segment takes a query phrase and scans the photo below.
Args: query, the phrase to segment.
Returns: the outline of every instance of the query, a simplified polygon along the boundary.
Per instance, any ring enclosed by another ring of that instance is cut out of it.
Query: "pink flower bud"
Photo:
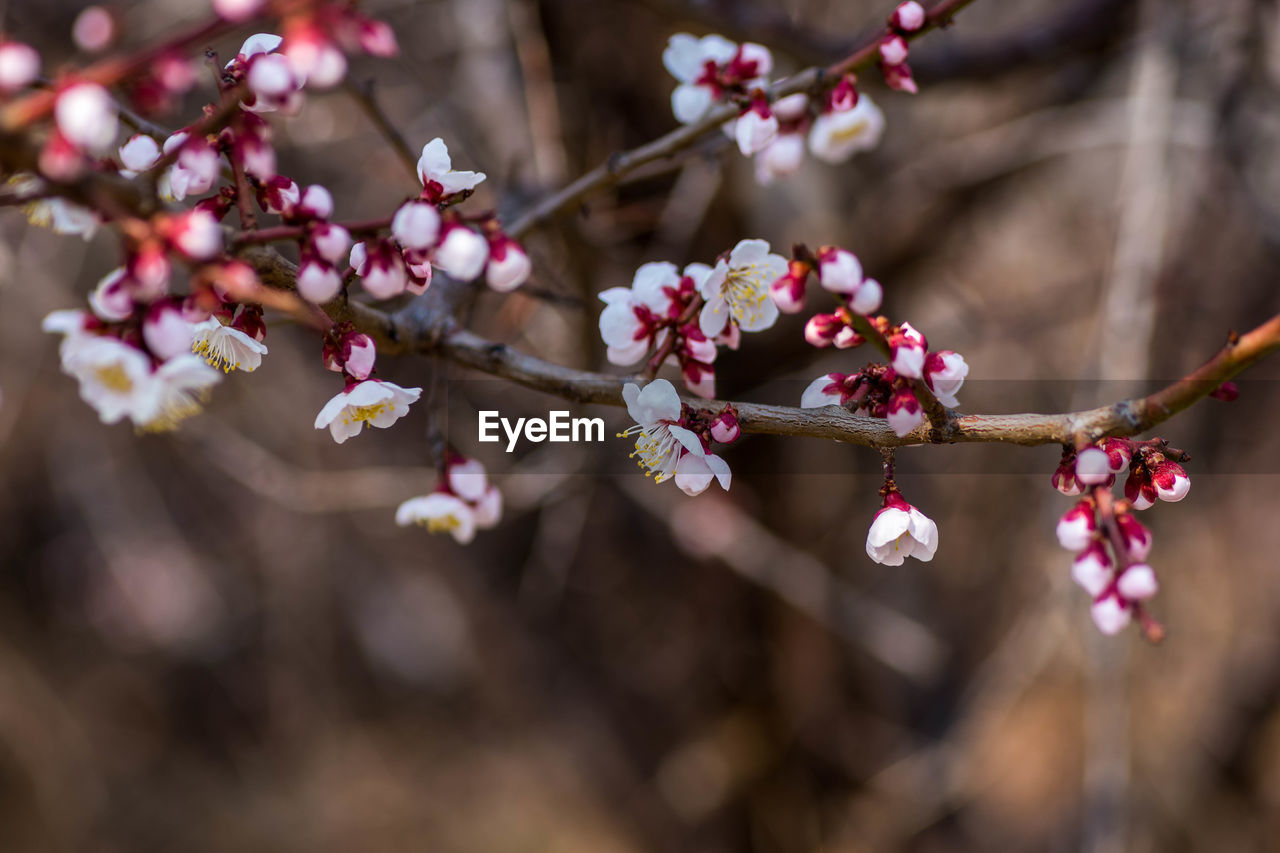
[[[1176,502],[1185,498],[1189,491],[1190,481],[1184,469],[1178,463],[1166,460],[1160,463],[1152,470],[1151,477],[1157,496],[1162,500],[1170,502]]]
[[[60,132],[71,143],[91,152],[101,152],[109,148],[115,139],[118,127],[118,112],[115,103],[106,89],[97,83],[79,82],[64,88],[57,96],[54,108],[55,121]]]
[[[882,64],[882,69],[886,84],[893,90],[907,92],[913,94],[917,93],[918,89],[909,66],[905,61],[899,64]]]
[[[712,438],[716,441],[723,444],[731,443],[737,440],[741,433],[740,425],[735,411],[730,407],[726,407],[712,424],[711,429]]]
[[[391,224],[392,235],[406,249],[426,250],[434,246],[439,235],[441,222],[439,214],[435,206],[424,202],[412,201],[401,206],[393,216]]]
[[[1097,485],[1106,482],[1110,475],[1110,461],[1108,455],[1102,450],[1095,447],[1089,447],[1079,452],[1076,461],[1075,471],[1077,479],[1084,485]]]
[[[118,152],[123,168],[136,173],[143,172],[151,168],[161,156],[160,146],[152,137],[142,134],[136,134],[120,147]]]
[[[863,272],[860,262],[854,254],[843,249],[829,246],[820,249],[818,253],[820,283],[823,288],[835,293],[850,294],[858,290],[863,282]]]
[[[867,315],[877,312],[881,307],[883,295],[882,287],[876,279],[865,279],[860,287],[853,293],[849,304],[851,309],[857,313]]]
[[[281,54],[270,53],[256,55],[250,63],[245,80],[253,94],[270,102],[282,101],[299,88],[298,80],[288,59]]]
[[[817,314],[810,318],[806,324],[804,333],[806,341],[814,347],[823,348],[830,346],[838,332],[845,327],[842,319],[836,314]]]
[[[1225,402],[1231,402],[1237,399],[1239,395],[1239,389],[1235,382],[1229,381],[1223,383],[1214,390],[1210,392],[1209,396]]]
[[[289,212],[291,218],[298,219],[326,219],[333,215],[334,205],[331,193],[321,185],[309,185],[301,194],[298,201]]]
[[[505,235],[499,234],[490,238],[486,280],[490,288],[499,292],[508,292],[522,285],[528,278],[531,272],[531,262],[520,244]]]
[[[397,55],[399,51],[394,29],[386,22],[375,20],[366,20],[361,23],[358,35],[358,41],[362,50],[371,55],[382,57],[389,57]]]
[[[167,292],[171,270],[171,266],[164,248],[158,244],[148,243],[140,247],[127,262],[128,275],[137,285],[134,294],[138,301],[150,302]]]
[[[766,99],[757,97],[747,109],[741,112],[734,126],[734,137],[743,156],[750,156],[765,149],[776,139],[779,127],[777,118],[773,114]]]
[[[1125,542],[1127,560],[1131,562],[1142,562],[1147,558],[1153,541],[1150,532],[1132,515],[1125,513],[1116,516],[1116,524]]]
[[[1061,546],[1067,550],[1076,552],[1083,551],[1092,542],[1096,524],[1094,508],[1089,502],[1081,501],[1065,513],[1058,522],[1056,534]]]
[[[847,349],[859,346],[864,342],[864,338],[856,332],[852,326],[845,325],[836,332],[833,342],[837,349]]]
[[[920,29],[925,21],[925,10],[917,0],[909,0],[897,7],[891,17],[890,22],[893,27],[905,32],[914,32]]]
[[[325,88],[338,84],[346,74],[347,62],[342,52],[322,29],[309,23],[287,29],[282,51],[296,74],[312,86]]]
[[[892,356],[891,365],[898,374],[911,378],[922,378],[927,346],[924,336],[905,322],[900,327],[898,332],[890,336],[888,341]]]
[[[125,268],[117,268],[106,275],[99,281],[88,300],[91,308],[97,317],[110,322],[119,322],[131,316],[134,310],[134,301]]]
[[[1132,614],[1128,607],[1113,594],[1095,601],[1091,609],[1091,615],[1096,626],[1102,633],[1109,636],[1117,634],[1131,623]]]
[[[0,91],[11,92],[27,86],[39,76],[41,64],[39,55],[31,46],[18,42],[5,42],[0,45]]]
[[[204,210],[196,209],[175,217],[169,236],[170,241],[175,248],[189,259],[199,261],[208,260],[223,250],[223,234],[220,225],[213,215]]]
[[[807,280],[811,270],[810,266],[802,261],[793,260],[788,264],[788,271],[771,284],[770,295],[781,312],[788,313],[798,313],[803,307]]]
[[[165,300],[153,303],[147,310],[142,326],[143,338],[149,351],[162,361],[191,351],[193,332],[193,325],[186,320],[175,302]]]
[[[347,255],[351,245],[351,237],[347,229],[339,225],[331,223],[318,223],[311,232],[311,246],[319,256],[332,264],[337,264]]]
[[[1083,490],[1083,486],[1077,478],[1074,464],[1069,460],[1060,464],[1051,477],[1051,482],[1054,488],[1061,493],[1068,496],[1078,496]]]
[[[489,487],[485,468],[478,460],[455,457],[448,465],[446,471],[446,486],[452,493],[466,501],[475,501],[480,499]]]
[[[1126,440],[1115,438],[1106,438],[1102,444],[1102,450],[1107,454],[1109,470],[1112,474],[1122,473],[1127,469],[1131,459],[1131,446]]]
[[[265,4],[266,0],[213,0],[214,11],[221,17],[232,22],[239,22],[247,20],[257,14]]]
[[[1092,541],[1073,561],[1071,572],[1072,579],[1092,596],[1097,596],[1108,586],[1111,580],[1114,562],[1105,545],[1098,541]]]
[[[1158,581],[1152,568],[1144,563],[1135,563],[1127,567],[1117,582],[1117,589],[1124,598],[1131,600],[1145,600],[1154,596],[1158,591]]]
[[[879,44],[879,51],[882,61],[889,66],[899,66],[907,60],[908,54],[908,46],[906,40],[900,35],[886,35]]]
[[[460,281],[471,281],[478,277],[483,270],[489,255],[489,249],[487,241],[473,230],[459,223],[452,223],[445,227],[441,241],[435,251],[435,264],[449,275]]]
[[[324,304],[335,298],[341,289],[342,279],[337,270],[326,261],[320,258],[305,258],[298,269],[296,284],[298,293],[303,298],[315,304]]]
[[[374,367],[376,358],[376,347],[373,340],[367,335],[360,333],[351,333],[343,338],[344,366],[346,372],[354,378],[360,380],[367,379]]]
[[[1144,510],[1152,506],[1156,499],[1156,491],[1148,473],[1142,468],[1133,468],[1126,480],[1124,488],[1125,495],[1136,510]]]
[[[75,19],[72,30],[73,40],[80,49],[92,53],[100,52],[108,48],[114,39],[116,28],[114,19],[108,11],[99,6],[87,6]]]
[[[924,422],[924,416],[922,408],[913,391],[907,388],[899,388],[889,400],[886,419],[897,436],[902,437],[907,435]]]
[[[46,141],[39,154],[38,167],[41,174],[55,181],[70,182],[80,177],[86,169],[87,162],[82,150],[64,137],[61,133],[55,130]]]
[[[368,251],[366,262],[356,265],[357,249],[363,254],[369,243],[357,244],[352,251],[352,263],[360,272],[365,290],[377,299],[388,299],[404,291],[407,283],[407,275],[402,257],[397,249],[385,241],[380,241]]]

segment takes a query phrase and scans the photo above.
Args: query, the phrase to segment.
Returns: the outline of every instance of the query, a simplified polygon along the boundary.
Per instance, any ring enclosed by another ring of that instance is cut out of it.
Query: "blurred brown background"
[[[127,426],[103,427],[58,369],[56,340],[37,331],[46,311],[75,305],[117,258],[109,234],[87,244],[30,227],[11,209],[0,227],[0,849],[8,851],[699,851],[1273,850],[1280,846],[1280,605],[1276,364],[1253,370],[1238,403],[1205,402],[1159,432],[1193,454],[1190,498],[1149,511],[1166,644],[1097,637],[1052,528],[1070,502],[1049,488],[1055,448],[920,448],[899,454],[905,495],[939,522],[942,547],[933,563],[878,567],[862,551],[879,484],[876,453],[814,440],[745,439],[725,454],[736,472],[732,492],[691,499],[639,477],[622,442],[501,451],[475,444],[475,407],[536,415],[559,403],[420,359],[382,360],[384,378],[447,388],[453,442],[484,460],[508,498],[506,519],[468,548],[392,523],[396,503],[431,489],[425,409],[338,447],[311,420],[338,385],[305,331],[273,325],[263,368],[222,383],[204,416],[170,437],[136,437]],[[863,78],[889,119],[882,147],[839,168],[816,164],[767,190],[755,186],[749,163],[716,138],[531,236],[538,298],[483,296],[472,327],[564,364],[601,368],[595,292],[625,283],[644,260],[708,261],[744,237],[848,246],[886,286],[886,310],[969,359],[965,411],[1065,410],[1112,400],[1196,366],[1225,339],[1280,310],[1279,15],[1266,0],[977,0],[949,31],[928,35],[911,51],[921,95],[886,93],[873,72]],[[891,10],[891,2],[677,0],[457,0],[369,4],[397,28],[402,58],[352,63],[414,147],[443,135],[458,165],[490,174],[472,208],[493,205],[507,216],[608,156],[673,128],[661,51],[670,33],[715,31],[773,46],[782,71],[832,59]],[[299,118],[277,122],[283,172],[333,189],[340,219],[383,215],[416,188],[348,96],[313,93]],[[794,404],[813,375],[855,367],[866,355],[812,351],[793,316],[719,360],[721,396]],[[48,70],[76,58],[68,37],[76,3],[8,3],[5,30],[43,50]],[[201,1],[117,3],[125,45],[146,40],[207,14]],[[227,58],[245,33],[217,45]]]

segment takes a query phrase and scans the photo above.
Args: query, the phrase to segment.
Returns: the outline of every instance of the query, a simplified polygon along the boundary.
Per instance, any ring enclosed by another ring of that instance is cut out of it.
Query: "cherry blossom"
[[[743,156],[751,156],[769,147],[777,138],[779,124],[777,119],[773,114],[766,99],[762,97],[753,99],[751,103],[739,116],[734,124],[733,136]]]
[[[775,324],[779,311],[770,294],[770,285],[787,272],[788,265],[786,259],[770,252],[769,244],[765,240],[749,239],[738,243],[726,259],[720,259],[698,289],[706,302],[700,313],[699,324],[704,334],[712,338],[720,334],[732,320],[744,331],[752,332],[766,329]]]
[[[199,413],[202,408],[201,404],[210,387],[220,381],[222,376],[197,356],[185,353],[172,358],[158,366],[143,389],[139,409],[134,415],[135,424],[141,429],[153,432],[172,431],[183,421]]]
[[[1097,525],[1093,503],[1084,499],[1062,516],[1057,525],[1056,534],[1061,546],[1069,551],[1082,552],[1092,542]]]
[[[1099,631],[1109,636],[1117,634],[1129,625],[1132,620],[1132,614],[1130,610],[1117,594],[1106,594],[1094,601],[1091,610],[1091,616]]]
[[[923,377],[923,372],[927,350],[927,343],[923,335],[908,323],[903,323],[897,332],[887,337],[891,352],[891,366],[902,376],[919,379]]]
[[[1071,572],[1072,579],[1092,596],[1097,596],[1105,590],[1112,581],[1114,562],[1106,546],[1101,541],[1093,541],[1082,551],[1077,556],[1073,562]]]
[[[342,277],[329,262],[321,258],[304,256],[298,268],[296,287],[300,296],[313,303],[324,304],[335,298],[342,288]]]
[[[909,388],[902,387],[896,390],[890,399],[885,417],[895,434],[900,437],[906,436],[923,423],[925,419],[923,409],[914,392]]]
[[[38,53],[30,46],[19,42],[7,41],[0,44],[0,91],[13,92],[34,82],[40,73],[41,61]]]
[[[1109,456],[1102,450],[1095,447],[1090,447],[1080,451],[1076,458],[1075,473],[1079,482],[1085,485],[1093,485],[1105,483],[1111,475]]]
[[[1156,465],[1152,472],[1151,477],[1156,493],[1160,500],[1171,502],[1181,501],[1189,493],[1190,481],[1183,467],[1175,462],[1166,460]]]
[[[956,395],[962,386],[969,372],[968,366],[961,354],[948,350],[929,352],[925,360],[924,377],[929,388],[934,391],[936,397],[945,407],[954,408],[959,405]]]
[[[58,130],[62,136],[73,144],[92,153],[102,153],[112,145],[118,132],[118,108],[108,91],[99,84],[91,82],[76,82],[62,89],[57,95],[54,107],[54,115]]]
[[[268,350],[266,346],[247,333],[223,322],[217,313],[204,321],[194,325],[191,348],[194,353],[202,358],[210,365],[226,373],[235,370],[251,372],[257,369]]]
[[[878,146],[885,127],[884,115],[868,95],[860,94],[854,104],[848,108],[825,111],[815,119],[809,134],[809,149],[814,156],[827,163],[836,164],[844,162],[855,154],[873,149]]]
[[[681,83],[672,94],[672,109],[677,120],[683,124],[695,122],[703,116],[712,103],[726,93],[743,92],[763,85],[772,68],[772,55],[768,49],[758,44],[747,43],[740,46],[719,35],[708,35],[700,39],[685,33],[672,35],[663,54],[664,67]]]
[[[365,423],[373,427],[386,428],[408,413],[409,405],[419,399],[422,388],[404,388],[393,383],[371,379],[349,385],[344,391],[333,397],[319,412],[315,421],[315,429],[328,428],[336,442],[340,444],[360,433]]]
[[[814,380],[803,391],[800,404],[802,408],[819,408],[829,405],[842,405],[845,399],[843,391],[843,385],[844,375],[836,373],[822,375]]]
[[[133,177],[152,168],[160,158],[162,153],[159,144],[150,136],[143,134],[136,134],[118,149],[118,153],[122,167],[121,174],[126,177]]]
[[[357,332],[348,324],[341,327],[335,327],[326,337],[322,353],[326,368],[332,371],[345,373],[356,380],[366,380],[372,372],[376,361],[376,346],[373,340],[367,335]]]
[[[435,245],[440,229],[440,215],[434,206],[425,202],[411,201],[401,206],[393,216],[391,224],[392,235],[406,249],[428,249]]]
[[[481,172],[453,170],[450,156],[446,145],[441,138],[435,138],[424,146],[417,164],[417,171],[424,188],[423,197],[430,202],[439,202],[459,193],[470,191],[486,179],[486,175]]]
[[[519,287],[530,277],[532,265],[527,254],[518,242],[498,232],[489,236],[488,262],[486,268],[486,281],[490,288],[499,292],[509,292]]]
[[[191,352],[194,329],[193,324],[186,319],[174,299],[154,302],[146,310],[142,326],[143,339],[148,350],[157,358],[166,359]]]
[[[924,24],[926,17],[925,10],[917,0],[909,0],[896,8],[890,19],[890,24],[895,28],[903,32],[914,32],[920,30]]]
[[[890,566],[901,566],[909,556],[924,562],[932,561],[938,546],[938,529],[935,522],[906,501],[895,488],[886,493],[882,508],[878,511],[868,532],[866,543],[866,553],[877,563]]]
[[[396,523],[400,526],[420,525],[432,533],[447,532],[460,544],[468,544],[474,539],[476,527],[475,513],[467,503],[454,495],[442,492],[438,492],[429,495],[412,498],[400,504],[396,512]]]
[[[629,414],[637,423],[618,436],[638,435],[632,457],[639,457],[638,464],[659,483],[674,478],[677,486],[690,495],[700,494],[715,480],[726,490],[730,487],[731,475],[728,465],[718,456],[708,453],[698,435],[682,425],[683,406],[675,389],[666,379],[656,379],[642,389],[631,382],[624,386],[623,395]]]
[[[476,278],[482,273],[489,258],[489,246],[487,241],[479,234],[467,226],[456,222],[445,226],[439,243],[434,252],[435,265],[452,277],[461,281],[470,281]]]
[[[103,423],[114,424],[127,417],[137,422],[148,420],[152,404],[148,396],[148,385],[151,379],[151,361],[142,351],[113,337],[96,336],[81,341],[64,351],[62,365],[64,372],[78,380],[81,399],[96,410]]]
[[[365,290],[378,299],[388,299],[397,295],[404,291],[407,283],[407,274],[401,253],[388,241],[380,240],[371,243],[367,242],[355,243],[350,252],[350,264],[361,279]]]

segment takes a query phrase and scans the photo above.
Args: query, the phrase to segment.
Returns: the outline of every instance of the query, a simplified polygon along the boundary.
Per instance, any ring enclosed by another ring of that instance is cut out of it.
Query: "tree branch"
[[[646,164],[672,155],[691,145],[704,134],[719,127],[737,116],[739,109],[735,104],[722,104],[713,108],[698,122],[682,126],[659,138],[632,150],[615,155],[602,164],[541,201],[513,221],[505,230],[516,239],[594,192],[616,185],[622,177]],[[844,74],[869,65],[877,59],[880,38],[887,32],[887,27],[882,27],[845,58],[825,68],[809,68],[778,83],[769,90],[772,99],[807,90],[829,79],[838,79]],[[974,0],[941,0],[928,11],[924,27],[906,37],[913,39],[933,29],[948,25],[953,15]]]

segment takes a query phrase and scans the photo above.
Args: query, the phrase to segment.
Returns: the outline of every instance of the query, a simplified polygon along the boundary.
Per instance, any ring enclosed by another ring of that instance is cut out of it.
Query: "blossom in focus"
[[[710,338],[719,335],[732,320],[744,331],[754,332],[769,328],[776,322],[779,312],[770,292],[771,285],[788,271],[787,259],[770,252],[769,244],[764,240],[748,239],[738,243],[727,258],[719,261],[698,289],[705,300],[698,322],[704,334]]]
[[[393,383],[373,379],[369,379],[351,385],[328,401],[318,414],[314,425],[316,429],[328,428],[336,442],[340,444],[360,433],[366,423],[373,427],[386,428],[408,413],[409,405],[419,399],[422,388],[404,388]]]
[[[674,478],[677,486],[690,495],[701,494],[715,479],[726,490],[730,487],[731,475],[728,465],[718,456],[708,453],[698,435],[681,425],[683,408],[677,393],[669,381],[658,378],[642,389],[630,382],[624,387],[623,394],[629,414],[636,423],[619,436],[638,435],[633,456],[639,456],[638,464],[659,483]]]
[[[450,156],[446,145],[442,139],[436,137],[424,146],[417,164],[417,171],[424,188],[423,197],[430,202],[439,202],[455,194],[472,190],[486,179],[486,175],[481,172],[453,170]]]
[[[204,321],[196,324],[193,329],[191,345],[192,352],[204,359],[209,365],[227,373],[233,370],[252,372],[260,366],[263,357],[268,351],[266,346],[245,332],[226,324],[215,314]]]
[[[929,388],[934,391],[936,397],[945,407],[954,408],[960,405],[956,396],[962,386],[969,371],[968,365],[960,354],[949,350],[929,352],[926,358],[924,368],[924,377]]]
[[[895,488],[886,494],[882,508],[878,511],[868,532],[866,543],[866,553],[877,563],[892,566],[902,565],[908,556],[924,562],[932,561],[938,546],[938,529],[935,522],[905,500]]]

